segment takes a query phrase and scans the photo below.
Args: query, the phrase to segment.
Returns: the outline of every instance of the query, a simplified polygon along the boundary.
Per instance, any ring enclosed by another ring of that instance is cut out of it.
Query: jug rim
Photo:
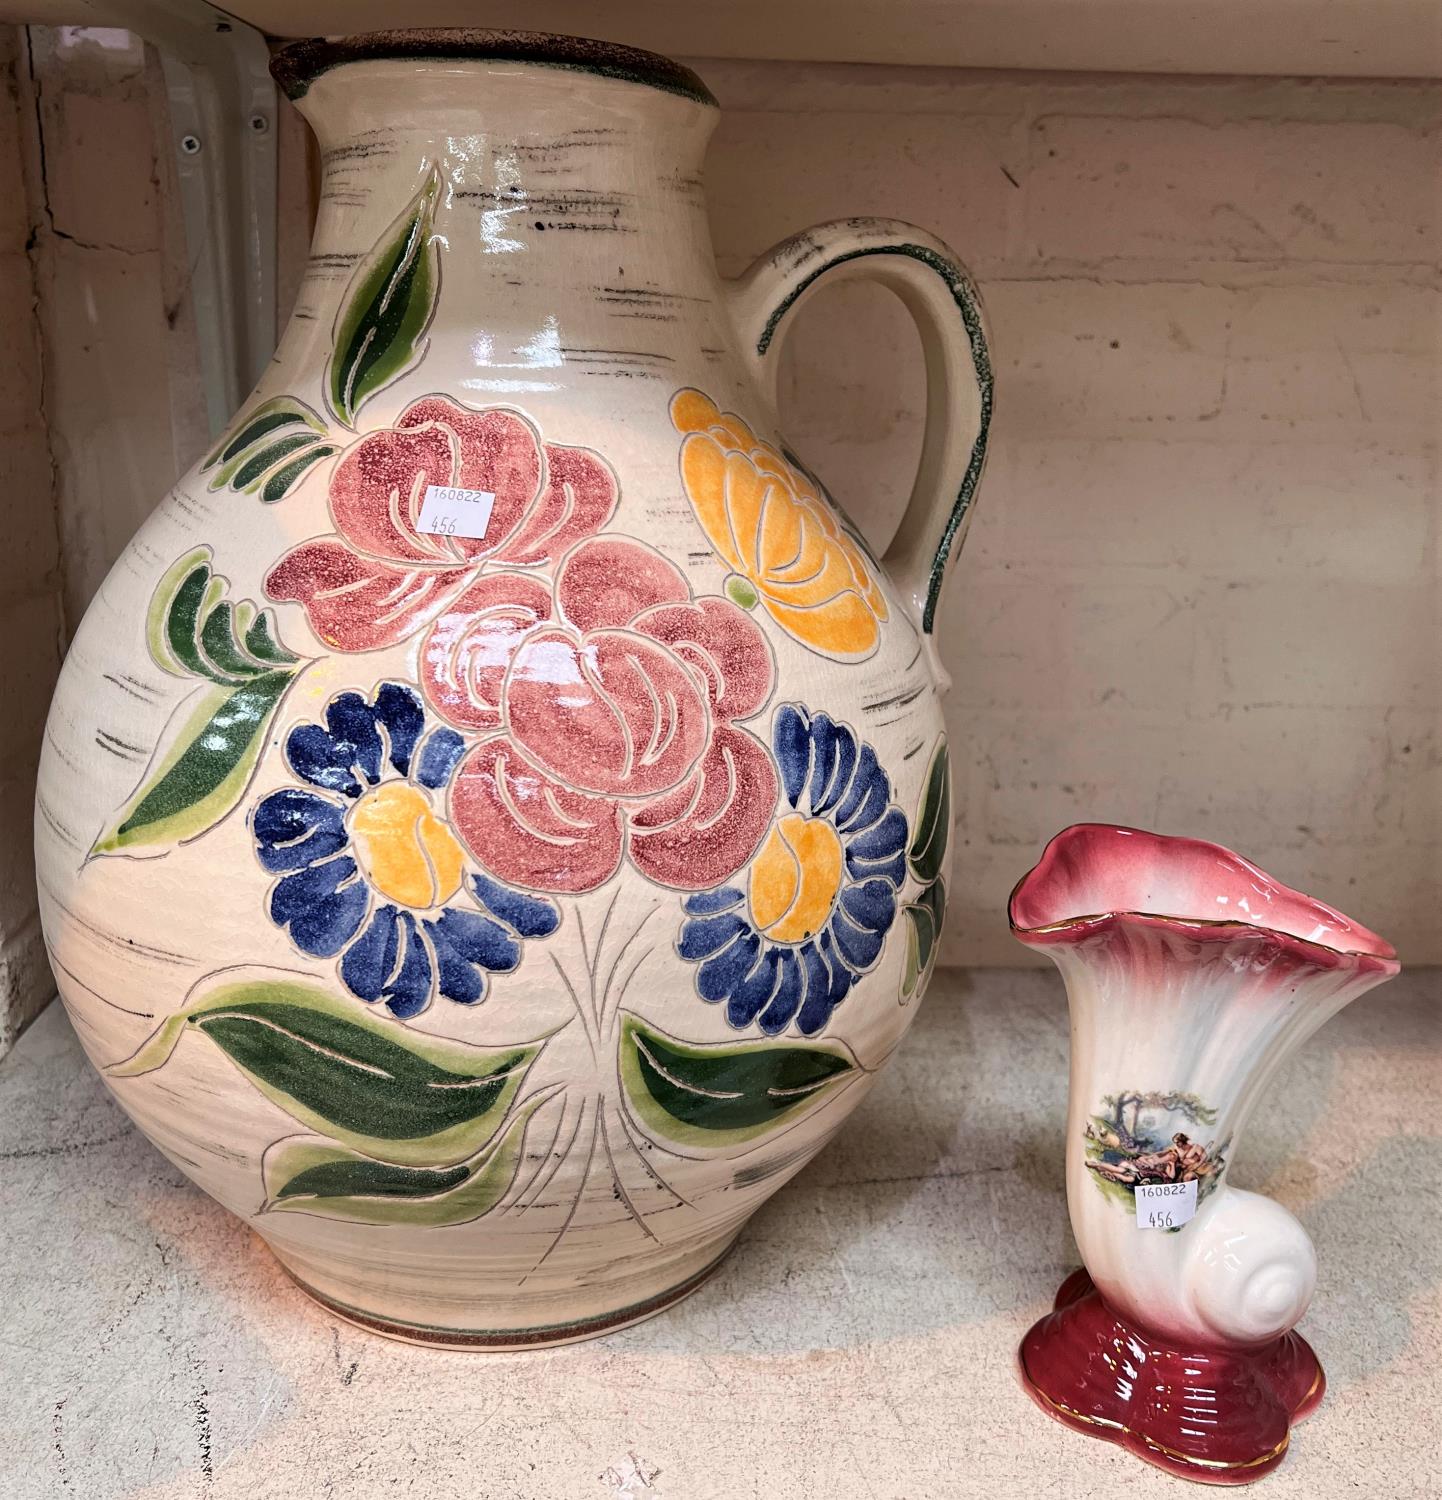
[[[553,33],[485,28],[401,28],[303,39],[284,44],[271,59],[270,72],[290,100],[301,99],[318,77],[334,68],[352,62],[380,60],[425,61],[471,60],[522,63],[589,73],[608,79],[643,84],[717,108],[719,103],[697,73],[663,55],[617,43]]]

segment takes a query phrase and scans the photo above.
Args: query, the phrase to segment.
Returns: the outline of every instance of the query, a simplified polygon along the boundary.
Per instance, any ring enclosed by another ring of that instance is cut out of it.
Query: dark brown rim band
[[[716,1273],[735,1247],[734,1239],[714,1260],[675,1286],[642,1301],[597,1316],[568,1323],[510,1330],[466,1330],[387,1319],[351,1306],[315,1289],[281,1261],[281,1269],[303,1292],[328,1311],[370,1331],[412,1343],[456,1349],[466,1348],[508,1350],[549,1347],[621,1329],[660,1313],[699,1289]]]
[[[316,77],[348,62],[389,59],[423,61],[468,59],[523,63],[590,73],[597,76],[654,87],[714,107],[717,102],[702,80],[691,70],[659,54],[608,42],[535,32],[465,28],[415,28],[306,39],[283,46],[271,60],[271,73],[290,99],[302,98]]]

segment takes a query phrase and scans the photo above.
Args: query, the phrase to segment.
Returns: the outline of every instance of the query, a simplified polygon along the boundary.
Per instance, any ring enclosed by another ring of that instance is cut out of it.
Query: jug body
[[[291,322],[267,375],[213,451],[177,483],[117,563],[76,634],[53,705],[36,809],[42,908],[58,985],[87,1052],[138,1125],[189,1177],[260,1233],[296,1281],[343,1316],[402,1338],[462,1346],[553,1343],[635,1321],[701,1284],[752,1211],[833,1134],[902,1037],[934,957],[948,871],[949,773],[929,623],[777,435],[759,282],[724,284],[713,263],[699,171],[716,110],[696,78],[664,59],[560,39],[421,33],[290,48],[277,70],[320,135],[324,178],[312,257]],[[763,273],[783,298],[806,274],[792,264]],[[975,478],[942,439],[933,464]]]

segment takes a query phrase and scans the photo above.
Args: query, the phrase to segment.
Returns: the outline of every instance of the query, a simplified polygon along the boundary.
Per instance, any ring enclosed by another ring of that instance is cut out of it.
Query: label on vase
[[[1141,1229],[1176,1229],[1184,1225],[1194,1217],[1197,1204],[1197,1179],[1172,1183],[1140,1184],[1134,1188],[1137,1227]]]
[[[493,492],[455,487],[430,485],[425,492],[417,526],[421,533],[446,536],[460,536],[476,539],[485,538],[496,498]]]

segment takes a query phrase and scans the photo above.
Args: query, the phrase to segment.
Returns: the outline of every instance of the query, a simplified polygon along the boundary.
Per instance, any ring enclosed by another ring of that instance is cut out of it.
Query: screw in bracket
[[[186,134],[181,139],[179,143],[181,151],[187,155],[193,156],[199,154],[202,149],[202,143],[199,137],[193,134]]]
[[[257,113],[251,116],[248,123],[251,130],[257,134],[266,134],[270,128],[270,121],[265,115]]]

